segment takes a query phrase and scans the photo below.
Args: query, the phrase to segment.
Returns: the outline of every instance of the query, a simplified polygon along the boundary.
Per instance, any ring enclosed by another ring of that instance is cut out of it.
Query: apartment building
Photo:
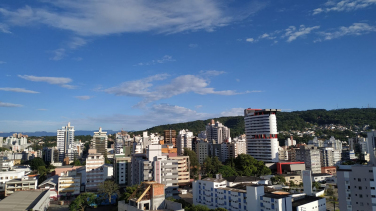
[[[338,191],[339,207],[341,211],[352,210],[376,210],[376,181],[375,183],[376,175],[376,167],[372,166],[349,166],[349,168],[337,170],[337,181]]]
[[[124,153],[124,148],[122,147],[130,147],[132,140],[129,134],[125,131],[121,131],[121,132],[116,133],[116,137],[114,149],[116,155],[117,154]]]
[[[190,183],[190,163],[189,156],[177,156],[175,157],[170,157],[171,160],[177,160],[178,162],[178,184]]]
[[[70,149],[73,144],[74,140],[74,135],[75,129],[74,131],[74,126],[70,126],[70,121],[67,126],[63,126],[61,130],[57,130],[57,148],[59,152],[59,162],[63,162],[65,157],[67,157],[65,155],[67,151],[67,149]]]
[[[184,153],[184,148],[192,149],[192,146],[193,132],[188,131],[188,129],[186,130],[182,129],[184,130],[179,131],[179,133],[177,136],[176,142],[177,152],[178,155],[183,155]]]
[[[37,189],[37,185],[38,181],[37,181],[36,177],[32,177],[24,176],[23,177],[14,179],[6,182],[5,185],[5,196],[8,196],[13,193],[19,191],[29,190],[33,190]]]
[[[69,171],[66,175],[58,177],[58,185],[57,183],[58,191],[58,196],[61,197],[72,196],[76,196],[80,194],[81,176],[78,172],[77,174],[77,170],[73,171]]]
[[[244,110],[245,131],[246,135],[247,147],[247,153],[255,158],[255,159],[266,162],[279,162],[278,149],[279,144],[278,140],[277,123],[276,113],[281,111],[278,109],[253,109],[249,108]]]
[[[94,132],[93,138],[92,141],[92,148],[97,150],[97,153],[104,155],[107,153],[107,143],[108,139],[107,132],[103,132],[101,127],[100,127],[98,132]]]
[[[123,187],[131,185],[131,157],[127,157],[123,154],[115,154],[114,159],[114,169],[113,167],[114,172],[113,173],[115,181],[119,186]]]
[[[196,143],[196,152],[200,165],[202,165],[205,159],[205,158],[209,156],[210,146],[211,145],[207,142],[203,141],[200,141]]]
[[[209,142],[215,144],[220,144],[224,142],[230,138],[230,129],[219,122],[218,121],[216,122],[212,119],[210,123],[206,126],[206,137]]]
[[[44,147],[43,150],[43,159],[45,162],[54,163],[59,161],[59,152],[57,148],[58,147]]]
[[[105,159],[103,155],[104,154],[97,153],[97,149],[89,149],[88,155],[86,161],[86,167],[85,165],[86,171],[86,189],[91,190],[89,189],[93,190],[97,189],[99,184],[102,183],[106,179],[104,175],[104,167]]]
[[[321,173],[321,162],[320,151],[316,146],[310,145],[303,145],[297,150],[296,151],[296,161],[300,161],[305,163],[306,170],[311,170],[313,174],[317,173]]]
[[[179,194],[178,190],[179,178],[183,181],[186,181],[186,174],[189,178],[189,168],[185,167],[190,163],[185,159],[190,159],[186,156],[177,156],[179,157],[162,155],[161,149],[161,145],[149,145],[145,154],[137,154],[133,155],[131,163],[132,167],[132,185],[137,184],[146,181],[154,181],[166,185],[166,197],[174,196]],[[183,173],[185,169],[188,173]]]
[[[25,175],[25,171],[0,171],[0,192],[5,192],[5,183],[9,181],[14,179],[21,178]],[[4,193],[0,193],[0,195],[4,195]]]
[[[164,143],[167,144],[173,144],[174,147],[176,147],[176,132],[177,131],[173,130],[169,129],[171,130],[164,130]]]
[[[273,190],[263,185],[251,184],[240,184],[229,187],[225,184],[228,182],[219,175],[214,178],[206,178],[202,180],[197,180],[192,183],[193,191],[193,205],[203,205],[211,209],[222,208],[233,211],[277,211],[299,211],[303,210],[324,211],[326,210],[326,202],[325,198],[321,198],[309,196],[293,199],[291,194],[287,192]]]

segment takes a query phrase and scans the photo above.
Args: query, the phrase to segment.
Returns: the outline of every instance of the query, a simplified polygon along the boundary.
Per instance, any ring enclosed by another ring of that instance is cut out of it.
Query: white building
[[[320,173],[321,173],[321,160],[320,151],[316,146],[310,145],[303,145],[305,146],[301,146],[297,151],[296,149],[296,161],[301,161],[305,163],[306,170],[311,170],[313,174]]]
[[[193,203],[195,205],[202,205],[206,206],[210,209],[223,208],[228,210],[245,211],[294,211],[308,210],[319,211],[326,211],[326,202],[325,198],[321,198],[309,196],[299,199],[291,200],[293,199],[291,194],[286,192],[270,190],[272,192],[264,192],[269,189],[264,185],[250,184],[240,184],[230,187],[226,186],[227,181],[219,176],[218,174],[216,178],[206,178],[202,180],[197,180],[192,183]]]
[[[339,139],[335,139],[333,136],[328,140],[324,141],[324,147],[331,147],[335,150],[339,150],[342,151],[342,143]]]
[[[217,121],[216,123],[213,119],[206,127],[206,135],[207,139],[210,143],[219,144],[229,139],[230,137],[230,129],[219,122]]]
[[[9,181],[14,179],[21,178],[25,175],[25,171],[0,171],[0,192],[6,191],[5,190],[5,183]]]
[[[70,126],[70,121],[67,126],[63,126],[61,130],[57,130],[57,148],[59,152],[59,160],[57,161],[63,162],[65,157],[66,152],[67,154],[67,149],[69,149],[72,145],[74,141],[74,126]]]
[[[57,183],[58,189],[58,196],[72,196],[72,195],[76,196],[80,194],[81,177],[78,175],[77,174],[77,170],[72,170],[74,171],[67,171],[67,174],[63,176],[59,176],[58,179],[58,185]]]
[[[277,125],[276,112],[280,112],[280,109],[253,109],[249,108],[244,110],[245,129],[247,144],[247,153],[255,158],[255,159],[266,162],[279,162],[278,149],[279,144],[278,139]]]
[[[86,189],[97,189],[99,184],[104,182],[106,178],[104,174],[104,167],[105,159],[103,155],[99,153],[97,153],[96,149],[89,149],[89,152],[86,161]]]
[[[291,137],[286,139],[285,142],[285,146],[289,147],[290,146],[295,146],[296,144],[296,140],[293,140],[293,136],[291,136]]]
[[[102,131],[102,128],[100,127],[98,132],[94,132],[94,133],[92,141],[92,148],[97,150],[97,153],[99,153],[103,155],[107,152],[107,143],[108,139],[107,132]]]
[[[177,150],[177,154],[179,155],[183,155],[184,153],[184,148],[192,149],[192,144],[193,132],[188,131],[188,129],[186,130],[182,129],[184,130],[179,131],[179,133],[177,136],[176,142]]]

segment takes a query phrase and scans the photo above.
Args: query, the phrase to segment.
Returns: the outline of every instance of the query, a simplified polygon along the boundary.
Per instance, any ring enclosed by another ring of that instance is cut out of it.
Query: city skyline
[[[231,2],[207,0],[199,1],[162,1],[150,4],[146,1],[119,1],[83,2],[69,1],[16,2],[7,0],[0,3],[0,73],[2,78],[0,88],[0,132],[22,131],[26,132],[39,131],[53,132],[70,122],[79,130],[94,130],[100,127],[113,130],[141,130],[158,125],[208,119],[223,116],[242,116],[245,108],[277,108],[285,111],[346,108],[376,106],[376,99],[370,98],[369,91],[373,89],[375,46],[376,20],[374,14],[376,2],[367,0],[325,1],[236,1]]]

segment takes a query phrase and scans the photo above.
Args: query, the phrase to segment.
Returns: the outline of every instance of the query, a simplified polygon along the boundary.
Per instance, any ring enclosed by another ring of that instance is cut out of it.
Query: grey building
[[[213,120],[210,121],[212,122],[207,124],[206,129],[207,140],[210,142],[214,141],[214,143],[219,144],[220,144],[226,140],[228,140],[230,137],[230,129],[219,122],[218,121],[216,122]]]
[[[131,157],[126,157],[125,155],[121,154],[115,154],[114,159],[114,169],[113,167],[114,172],[113,173],[115,181],[118,185],[122,187],[129,186],[131,183]]]
[[[338,190],[339,206],[340,210],[376,210],[376,184],[375,180],[376,174],[376,167],[372,166],[359,166],[350,166],[346,169],[341,169],[337,170],[337,182]]]
[[[313,174],[314,173],[321,173],[321,164],[320,151],[316,146],[310,145],[303,145],[305,146],[301,146],[297,151],[296,149],[296,161],[301,161],[305,163],[306,170],[311,170]]]

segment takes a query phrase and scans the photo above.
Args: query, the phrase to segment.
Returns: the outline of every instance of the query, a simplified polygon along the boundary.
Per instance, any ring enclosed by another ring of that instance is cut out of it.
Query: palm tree
[[[337,202],[338,198],[335,196],[330,196],[329,199],[331,203],[332,201],[334,208],[333,210],[335,211],[335,206]]]

